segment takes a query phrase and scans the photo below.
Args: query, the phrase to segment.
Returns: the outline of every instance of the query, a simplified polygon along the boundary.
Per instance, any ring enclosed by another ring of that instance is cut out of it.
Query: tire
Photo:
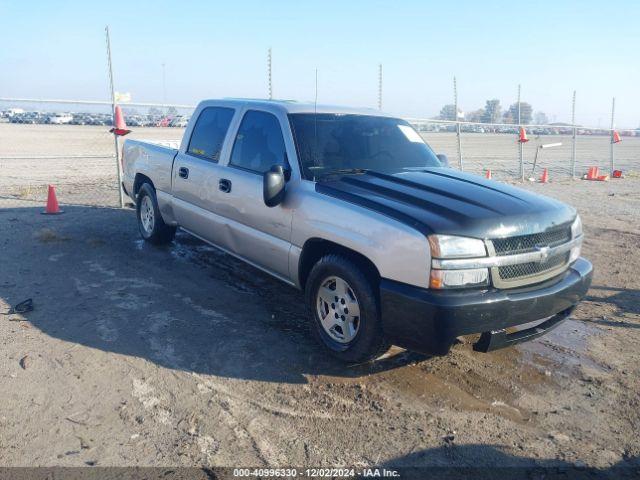
[[[320,259],[313,267],[306,282],[305,296],[312,320],[311,329],[314,336],[333,356],[345,362],[354,363],[367,362],[379,357],[389,349],[390,345],[384,334],[381,321],[377,287],[370,277],[350,259],[344,255],[328,254]],[[347,312],[349,305],[360,314],[355,316],[353,311]],[[339,284],[339,279],[346,284]],[[327,328],[333,323],[333,327]]]
[[[157,245],[170,243],[174,238],[176,231],[176,227],[170,226],[163,221],[158,205],[155,190],[149,183],[144,183],[139,189],[136,200],[136,210],[138,226],[140,233],[144,240]]]

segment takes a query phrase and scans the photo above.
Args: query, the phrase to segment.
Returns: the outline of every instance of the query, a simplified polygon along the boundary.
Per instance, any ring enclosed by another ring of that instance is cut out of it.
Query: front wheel
[[[375,284],[370,277],[350,259],[341,255],[329,254],[320,259],[310,272],[306,285],[306,301],[312,317],[312,333],[328,350],[332,355],[346,362],[359,363],[372,360],[383,354],[390,347],[382,328]]]
[[[158,205],[154,188],[146,182],[140,188],[137,197],[137,206],[136,210],[139,230],[144,240],[156,244],[165,244],[172,241],[176,232],[176,227],[167,225],[162,218]]]

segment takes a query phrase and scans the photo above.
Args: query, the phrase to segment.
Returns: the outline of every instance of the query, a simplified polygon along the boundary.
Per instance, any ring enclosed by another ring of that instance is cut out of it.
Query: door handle
[[[185,167],[180,167],[178,171],[178,175],[182,178],[187,179],[189,175],[189,169]]]
[[[219,182],[219,190],[225,193],[229,193],[231,190],[232,185],[230,180],[226,179],[220,179]]]

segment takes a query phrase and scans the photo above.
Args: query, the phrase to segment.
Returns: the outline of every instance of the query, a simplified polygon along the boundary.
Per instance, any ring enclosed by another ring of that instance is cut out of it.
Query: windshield
[[[328,175],[361,170],[372,170],[380,173],[391,174],[408,170],[442,166],[435,154],[414,129],[405,120],[384,117],[348,114],[321,114],[306,113],[302,114],[290,114],[289,117],[304,178],[316,180]]]

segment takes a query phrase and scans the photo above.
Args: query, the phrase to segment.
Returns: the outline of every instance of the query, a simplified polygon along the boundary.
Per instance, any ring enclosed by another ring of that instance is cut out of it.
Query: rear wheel
[[[312,330],[316,338],[336,357],[344,361],[355,363],[365,362],[380,357],[390,346],[384,335],[382,328],[375,284],[370,277],[350,259],[341,255],[329,254],[320,259],[310,272],[306,285],[306,294],[307,304],[312,316]]]
[[[156,244],[165,244],[171,242],[175,235],[176,227],[167,225],[162,218],[158,205],[154,188],[148,183],[144,183],[140,188],[137,197],[137,217],[139,230],[144,240]]]

